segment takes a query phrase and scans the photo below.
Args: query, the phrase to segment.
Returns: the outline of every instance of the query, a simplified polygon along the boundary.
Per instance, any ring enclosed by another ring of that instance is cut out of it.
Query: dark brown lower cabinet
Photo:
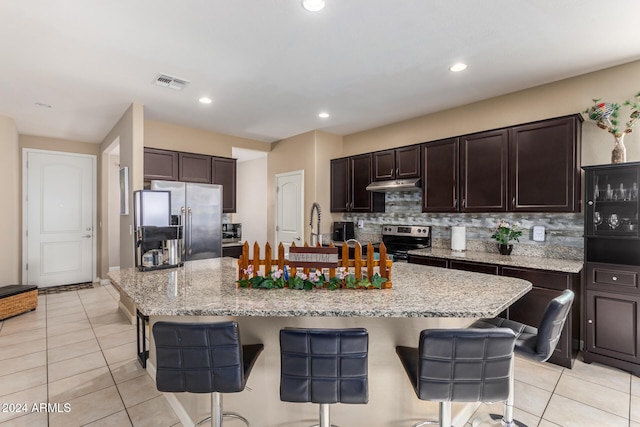
[[[584,361],[588,363],[597,362],[629,371],[640,377],[640,292],[638,278],[640,274],[640,267],[600,263],[587,263],[587,270],[585,307],[586,305],[586,320]]]
[[[495,264],[422,256],[410,256],[409,262],[414,263],[511,277],[524,279],[531,282],[533,286],[529,292],[514,303],[504,312],[500,316],[536,327],[540,322],[543,313],[549,301],[559,295],[566,289],[571,289],[576,294],[571,312],[568,317],[555,351],[549,362],[565,367],[571,368],[579,347],[580,327],[580,303],[581,299],[580,274],[541,270],[517,267],[500,266]]]
[[[228,257],[239,258],[242,254],[242,246],[238,245],[235,245],[231,246],[223,246],[222,249],[222,256],[224,257]]]

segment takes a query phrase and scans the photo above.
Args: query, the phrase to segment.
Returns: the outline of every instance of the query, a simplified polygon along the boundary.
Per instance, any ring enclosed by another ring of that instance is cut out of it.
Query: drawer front
[[[473,262],[452,260],[450,262],[450,268],[453,269],[482,273],[497,275],[498,273],[498,267],[497,265],[477,263]]]
[[[425,257],[421,256],[409,255],[409,263],[412,263],[424,265],[444,268],[448,268],[448,263],[446,259],[438,258]]]
[[[514,267],[502,267],[502,275],[510,277],[518,278],[530,281],[533,285],[537,287],[562,291],[571,288],[571,273],[565,273],[534,270]]]
[[[588,263],[587,270],[587,285],[588,289],[598,290],[602,290],[635,294],[640,293],[639,286],[639,282],[640,268],[632,266],[626,266],[610,264]]]
[[[595,268],[593,274],[594,283],[605,284],[618,285],[636,287],[637,285],[637,274],[631,272],[617,271],[601,269]]]

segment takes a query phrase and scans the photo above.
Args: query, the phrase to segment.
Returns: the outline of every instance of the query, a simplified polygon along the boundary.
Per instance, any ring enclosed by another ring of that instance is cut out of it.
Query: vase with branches
[[[600,128],[610,133],[614,136],[615,140],[614,148],[612,152],[612,163],[622,163],[626,161],[626,148],[624,144],[624,136],[632,132],[632,128],[640,117],[640,91],[633,99],[624,101],[622,105],[616,103],[600,102],[600,99],[593,99],[594,105],[584,111],[590,119],[596,121],[596,125]],[[619,113],[622,106],[626,106],[630,107],[631,111],[629,119],[625,124],[624,129],[620,126]]]

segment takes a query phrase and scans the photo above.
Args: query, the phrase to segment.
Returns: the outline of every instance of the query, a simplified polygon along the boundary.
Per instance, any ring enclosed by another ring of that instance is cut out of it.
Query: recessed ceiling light
[[[304,9],[311,12],[315,12],[319,11],[323,9],[325,5],[325,1],[323,0],[302,0],[302,5]]]
[[[450,71],[455,72],[459,72],[464,70],[467,68],[467,64],[461,63],[457,63],[448,68]]]
[[[199,102],[203,104],[211,104],[213,100],[207,97],[201,97],[200,99],[199,97]]]
[[[323,118],[328,118],[330,117],[329,113],[325,112],[322,112],[318,114],[318,117]]]
[[[48,104],[41,102],[35,102],[35,105],[39,107],[46,108],[52,108],[52,106]]]

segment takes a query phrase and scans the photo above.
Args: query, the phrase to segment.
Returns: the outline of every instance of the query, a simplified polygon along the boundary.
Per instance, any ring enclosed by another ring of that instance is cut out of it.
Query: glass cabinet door
[[[614,167],[588,171],[585,197],[587,201],[585,233],[594,236],[598,235],[609,236],[634,237],[638,236],[639,177],[638,168],[632,167],[626,168]]]

